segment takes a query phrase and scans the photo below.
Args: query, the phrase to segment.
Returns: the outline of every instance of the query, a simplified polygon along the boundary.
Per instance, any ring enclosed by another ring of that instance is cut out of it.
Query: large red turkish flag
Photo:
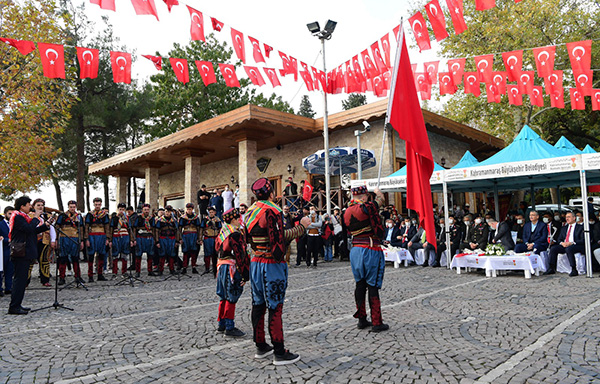
[[[544,105],[543,92],[542,86],[533,86],[532,93],[531,91],[530,97],[530,101],[533,106],[543,107]]]
[[[440,94],[443,95],[448,94],[452,94],[456,93],[457,89],[456,85],[454,84],[453,79],[451,73],[447,72],[440,72],[439,75],[439,82]]]
[[[157,70],[162,70],[162,59],[160,56],[148,55],[142,55],[142,57],[146,58],[152,62]]]
[[[477,97],[479,97],[481,93],[480,84],[477,72],[464,72],[464,90],[465,94],[472,94]]]
[[[110,53],[111,63],[113,75],[113,81],[116,83],[131,83],[131,54],[124,52],[117,52],[111,51]]]
[[[93,4],[99,5],[101,9],[116,11],[115,4],[115,0],[90,0],[90,3]]]
[[[257,67],[251,66],[244,66],[244,69],[251,81],[254,85],[261,86],[265,84],[265,82]]]
[[[409,22],[412,29],[418,46],[420,51],[427,50],[431,49],[430,39],[426,24],[423,16],[420,11],[415,14],[409,18]]]
[[[591,96],[592,102],[592,110],[597,111],[599,111],[600,109],[600,89],[593,89],[592,92],[592,98]]]
[[[253,50],[253,57],[255,62],[257,63],[262,62],[266,62],[262,53],[262,52],[259,41],[256,39],[252,37],[248,36],[249,41],[250,40]]]
[[[231,32],[232,44],[236,53],[237,57],[245,64],[246,63],[245,52],[245,46],[244,37],[243,33],[242,33],[238,31],[233,28],[231,28]]]
[[[446,24],[445,17],[439,4],[439,0],[431,0],[425,7],[426,12],[431,25],[433,30],[437,41],[440,41],[448,37],[448,33],[446,29]]]
[[[570,88],[569,90],[570,94],[571,108],[573,110],[585,110],[585,99],[584,97],[578,89],[574,88]]]
[[[476,56],[474,59],[476,64],[477,72],[479,77],[479,81],[488,84],[492,81],[493,63],[493,54],[487,54],[489,55]]]
[[[19,40],[8,38],[0,38],[0,41],[2,41],[9,45],[10,45],[18,50],[22,55],[26,55],[30,53],[36,49],[35,45],[32,41],[24,40]]]
[[[42,43],[38,43],[38,48],[43,68],[44,77],[53,78],[60,78],[65,79],[64,45]]]
[[[170,63],[173,70],[175,74],[177,79],[184,84],[189,82],[189,72],[188,63],[186,59],[173,58],[169,58]]]
[[[496,6],[495,0],[475,0],[476,6],[476,10],[482,11],[485,10],[493,8]]]
[[[508,81],[514,82],[518,81],[522,70],[523,59],[523,50],[507,52],[502,53],[502,57],[505,65],[506,71],[508,77]]]
[[[556,46],[547,46],[545,47],[533,48],[533,53],[536,65],[537,73],[540,78],[545,78],[549,76],[554,70],[554,66],[555,54]]]
[[[454,84],[457,85],[461,84],[463,81],[463,76],[466,62],[466,58],[462,58],[458,59],[454,59],[448,60],[448,69],[452,76]]]
[[[591,60],[592,40],[585,40],[587,41],[571,42],[566,44],[566,46],[573,71],[573,74],[576,76],[583,73],[587,73],[590,69],[591,64]]]
[[[310,202],[312,198],[313,187],[310,183],[309,180],[305,180],[305,185],[303,190],[302,191],[302,196],[305,201]]]
[[[204,26],[203,17],[203,13],[189,6],[187,6],[189,13],[190,13],[191,23],[190,29],[191,39],[197,41],[205,41]]]
[[[210,84],[216,83],[216,77],[212,63],[208,61],[204,61],[196,60],[195,63],[200,74],[202,78],[204,85],[207,86]]]
[[[220,63],[219,66],[222,75],[225,80],[227,86],[230,87],[240,87],[240,84],[235,71],[235,66],[230,64],[224,64]]]
[[[279,80],[275,69],[273,68],[263,68],[267,77],[271,83],[273,88],[278,87],[276,86],[281,86],[281,84]]]
[[[99,50],[87,48],[77,47],[77,56],[80,68],[80,79],[89,78],[95,79],[98,75],[99,63]]]
[[[154,15],[158,21],[159,20],[154,0],[131,0],[135,11],[137,15]]]
[[[446,3],[449,10],[456,35],[460,34],[466,30],[468,30],[464,19],[463,10],[463,0],[446,0]]]
[[[520,74],[518,82],[519,90],[521,94],[526,94],[531,95],[532,91],[533,91],[535,75],[534,76],[534,71],[524,71]]]
[[[507,92],[509,103],[509,104],[519,106],[523,105],[522,104],[522,95],[517,85],[508,85],[507,88]]]

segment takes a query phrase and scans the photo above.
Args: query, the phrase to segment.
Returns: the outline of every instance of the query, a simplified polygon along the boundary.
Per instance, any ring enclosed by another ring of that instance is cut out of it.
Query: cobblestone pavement
[[[391,330],[379,334],[357,329],[354,314],[353,293],[354,283],[348,262],[320,263],[318,269],[291,268],[284,312],[285,346],[303,357],[297,364],[279,367],[272,366],[269,359],[255,360],[251,333],[249,287],[244,293],[237,307],[236,325],[249,334],[242,339],[231,339],[216,333],[217,299],[213,277],[194,275],[181,281],[142,276],[148,283],[117,287],[113,281],[89,284],[89,291],[70,289],[59,292],[59,301],[76,309],[72,311],[48,309],[23,316],[7,316],[8,297],[0,298],[0,383],[156,383],[213,383],[217,382],[286,383],[469,383],[480,382],[503,383],[582,383],[600,381],[599,340],[600,279],[559,275],[525,280],[520,274],[488,278],[479,273],[457,274],[442,268],[403,267],[396,269],[388,264],[382,292],[383,315]],[[27,291],[24,305],[36,308],[53,303],[53,290],[42,289],[36,278]]]

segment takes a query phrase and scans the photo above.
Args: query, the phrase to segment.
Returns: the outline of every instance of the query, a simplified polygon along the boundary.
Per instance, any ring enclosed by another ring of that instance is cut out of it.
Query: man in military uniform
[[[154,225],[154,218],[151,214],[150,209],[151,209],[150,204],[143,204],[142,214],[138,215],[134,221],[132,226],[135,240],[134,244],[136,248],[135,259],[135,263],[136,277],[140,277],[142,257],[145,252],[147,259],[147,269],[149,277],[154,275],[153,269],[154,243],[154,235],[155,230]]]
[[[194,207],[193,203],[186,203],[186,211],[179,220],[179,227],[181,232],[183,259],[183,266],[182,273],[185,274],[190,260],[191,259],[192,271],[193,275],[198,273],[196,268],[197,264],[197,259],[199,251],[199,247],[201,236],[201,220],[199,216],[194,213]]]
[[[37,242],[40,283],[46,287],[51,287],[50,278],[50,255],[52,250],[56,249],[56,233],[53,227],[49,226],[49,230],[42,232],[37,235],[38,243]],[[39,220],[41,225],[48,220],[48,216],[45,212],[45,201],[40,198],[34,200],[32,205],[34,210],[41,213]],[[29,270],[29,280],[30,280],[33,267],[31,263]],[[28,215],[33,218],[33,211]]]
[[[468,249],[473,250],[479,249],[485,251],[488,242],[489,234],[489,227],[486,222],[484,222],[480,216],[474,219],[474,224],[471,230],[469,242]]]
[[[449,215],[449,221],[448,219],[450,238],[450,253],[447,257],[447,262],[449,264],[459,247],[462,235],[461,227],[455,222],[455,218],[453,215]],[[442,253],[447,249],[445,232],[440,242],[439,240],[437,245],[436,266],[439,266],[440,261]],[[444,226],[443,224],[440,225]]]
[[[164,216],[156,219],[155,224],[156,231],[155,234],[155,239],[159,252],[160,258],[158,268],[158,275],[162,276],[164,270],[165,260],[168,258],[169,269],[171,274],[175,273],[175,269],[174,265],[176,256],[175,250],[180,241],[180,233],[178,229],[177,221],[173,215],[173,209],[170,205],[166,207]]]
[[[85,218],[85,232],[87,236],[86,245],[88,249],[88,272],[89,282],[93,282],[94,260],[94,256],[96,256],[97,262],[97,277],[98,281],[104,281],[108,280],[103,275],[103,270],[106,251],[106,247],[110,245],[109,239],[110,231],[109,218],[106,211],[102,210],[102,199],[97,197],[93,199],[94,210],[88,212]]]
[[[342,223],[353,236],[352,247],[350,251],[350,259],[352,271],[356,282],[355,293],[355,299],[357,310],[353,317],[358,318],[358,328],[362,329],[372,326],[372,332],[386,331],[390,327],[382,321],[381,307],[379,295],[384,275],[385,263],[385,258],[380,245],[384,233],[379,212],[379,206],[384,203],[384,197],[379,188],[375,190],[376,197],[374,201],[368,201],[368,194],[366,186],[360,186],[351,189],[353,197],[343,215]],[[365,300],[367,289],[371,314],[371,323],[367,319]]]
[[[82,283],[79,260],[79,254],[84,248],[84,231],[83,218],[77,211],[77,202],[72,200],[68,202],[68,210],[60,215],[57,220],[55,226],[61,230],[58,234],[58,247],[59,251],[57,260],[59,269],[59,285],[64,285],[67,266],[69,262],[72,266],[76,282]]]
[[[217,260],[217,256],[215,248],[215,242],[222,226],[222,222],[216,215],[216,209],[213,207],[208,207],[208,216],[203,219],[201,224],[202,230],[204,253],[205,270],[203,275],[209,273],[211,264],[212,261],[212,271],[215,278],[217,271],[216,266]]]
[[[288,268],[285,258],[287,244],[304,233],[305,229],[310,223],[310,218],[303,218],[298,226],[288,229],[284,229],[281,209],[272,202],[273,196],[272,186],[268,179],[260,178],[252,186],[252,190],[258,201],[250,207],[245,217],[244,223],[248,233],[248,240],[254,252],[251,262],[250,270],[252,289],[252,311],[251,315],[253,327],[254,339],[257,349],[255,358],[262,358],[274,353],[273,361],[274,365],[281,365],[293,363],[299,360],[300,356],[285,350],[282,323],[282,310],[287,286]],[[269,313],[268,318],[269,331],[273,347],[267,344],[265,340],[264,319],[267,308]]]
[[[111,219],[110,222],[112,246],[112,266],[113,278],[116,278],[118,271],[118,262],[121,261],[121,269],[122,275],[126,275],[127,265],[127,259],[130,254],[133,243],[130,223],[128,215],[126,213],[126,205],[123,203],[119,203],[117,207],[118,211]]]

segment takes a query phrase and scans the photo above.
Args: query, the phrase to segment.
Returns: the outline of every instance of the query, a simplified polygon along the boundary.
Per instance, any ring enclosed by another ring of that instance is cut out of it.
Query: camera
[[[370,131],[371,127],[369,123],[367,121],[363,121],[363,124],[366,131]]]

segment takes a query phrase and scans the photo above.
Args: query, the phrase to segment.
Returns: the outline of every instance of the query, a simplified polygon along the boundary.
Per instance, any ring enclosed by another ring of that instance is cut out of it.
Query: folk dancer
[[[89,283],[94,282],[93,274],[94,268],[94,256],[96,256],[97,262],[97,281],[107,281],[103,274],[103,270],[107,246],[111,246],[108,236],[110,232],[109,218],[107,212],[101,209],[102,205],[102,199],[97,197],[93,199],[94,210],[88,212],[85,218],[85,232],[87,236],[86,245],[88,249],[88,273]]]
[[[64,285],[67,266],[69,262],[72,266],[76,282],[83,283],[81,275],[79,260],[80,251],[84,251],[84,224],[82,215],[77,210],[77,202],[73,200],[68,202],[68,210],[59,215],[55,225],[62,231],[57,233],[58,239],[58,246],[59,252],[58,256],[59,276],[59,285]]]
[[[214,276],[216,277],[217,269],[216,270],[217,257],[215,247],[215,241],[222,227],[222,222],[216,215],[217,212],[215,207],[208,207],[208,217],[204,218],[201,224],[203,241],[204,253],[205,270],[203,274],[207,274],[211,269],[211,261],[212,263],[212,271]]]
[[[118,271],[118,262],[121,261],[121,269],[122,275],[126,275],[127,265],[127,259],[131,252],[131,248],[133,245],[131,228],[129,218],[126,212],[126,205],[123,203],[119,203],[117,207],[118,211],[111,219],[110,222],[112,246],[112,265],[113,279],[117,277]]]
[[[176,247],[180,241],[180,234],[177,221],[173,215],[173,209],[170,205],[165,208],[165,214],[156,220],[155,225],[156,230],[155,237],[160,256],[158,268],[158,275],[162,276],[164,269],[165,261],[168,257],[168,264],[171,275],[175,273],[174,265],[176,256],[177,256],[175,251]]]
[[[50,255],[53,250],[56,249],[56,234],[55,229],[49,225],[49,229],[37,234],[38,243],[37,241],[39,271],[40,281],[43,286],[47,287],[51,287],[50,278]],[[41,226],[50,218],[45,211],[45,201],[40,198],[34,200],[33,205],[33,209],[38,212],[41,212],[39,219]],[[31,264],[29,270],[28,281],[30,281],[33,264]],[[33,218],[33,212],[30,212],[29,216]]]
[[[186,203],[186,211],[179,220],[179,227],[182,233],[181,232],[183,259],[183,266],[182,273],[185,274],[191,258],[192,272],[194,274],[198,274],[197,268],[197,261],[199,250],[199,246],[202,233],[200,216],[194,213],[194,203]]]
[[[141,215],[138,215],[132,226],[135,240],[134,244],[136,248],[135,263],[136,277],[140,277],[142,257],[145,252],[147,259],[147,270],[149,276],[154,276],[153,267],[154,245],[155,230],[154,225],[154,218],[151,214],[150,209],[151,209],[150,204],[143,204]]]

